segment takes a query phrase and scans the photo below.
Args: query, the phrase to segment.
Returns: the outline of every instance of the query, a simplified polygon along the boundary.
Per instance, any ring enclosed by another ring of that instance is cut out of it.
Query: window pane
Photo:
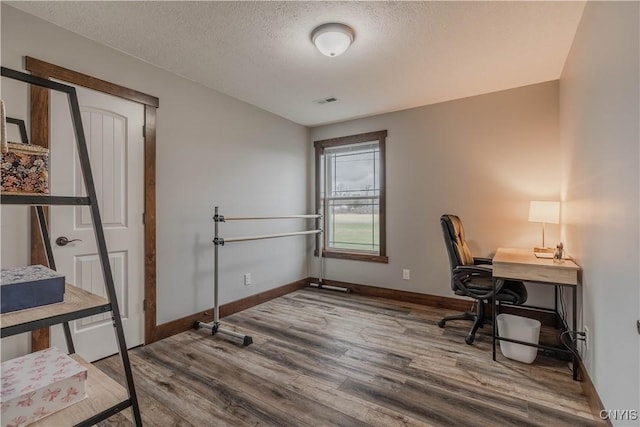
[[[325,152],[326,181],[329,192],[328,197],[379,196],[379,151],[377,143],[375,144],[368,143],[366,146],[361,146],[356,149]]]
[[[379,253],[379,201],[376,197],[370,199],[353,199],[329,200],[327,224],[327,244],[329,248],[372,252]]]

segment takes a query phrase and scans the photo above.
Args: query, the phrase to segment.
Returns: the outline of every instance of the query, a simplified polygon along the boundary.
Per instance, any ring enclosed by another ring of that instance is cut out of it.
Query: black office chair
[[[447,321],[452,320],[472,320],[473,324],[465,342],[469,345],[473,343],[477,330],[489,321],[485,316],[484,302],[492,302],[494,298],[492,285],[492,260],[488,258],[473,258],[465,239],[464,229],[461,221],[457,215],[446,214],[441,216],[440,220],[449,257],[451,270],[451,287],[456,295],[467,296],[473,298],[477,307],[476,312],[468,311],[459,315],[446,316],[438,322],[438,326],[444,328]],[[495,297],[497,301],[518,305],[524,304],[527,299],[527,291],[523,282],[518,281],[501,280],[496,285],[496,293]]]

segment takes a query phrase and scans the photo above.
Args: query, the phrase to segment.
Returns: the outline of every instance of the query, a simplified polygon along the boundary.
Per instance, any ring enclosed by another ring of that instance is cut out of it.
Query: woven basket
[[[1,153],[0,170],[0,193],[5,194],[36,195],[48,195],[48,163],[49,149],[40,146],[28,144],[28,140],[23,143],[7,142],[7,126],[4,102],[0,100],[0,149]]]

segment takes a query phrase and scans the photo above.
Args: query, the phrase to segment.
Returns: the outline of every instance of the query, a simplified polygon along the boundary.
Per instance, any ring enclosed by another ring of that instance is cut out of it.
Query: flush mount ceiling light
[[[354,32],[349,26],[338,23],[328,23],[319,26],[312,31],[311,36],[311,40],[321,53],[330,57],[335,57],[340,55],[346,51],[354,39]]]

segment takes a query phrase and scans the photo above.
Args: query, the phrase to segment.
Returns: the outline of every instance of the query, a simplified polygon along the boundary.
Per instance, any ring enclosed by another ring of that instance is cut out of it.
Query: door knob
[[[80,239],[75,239],[69,240],[67,237],[63,236],[59,236],[55,241],[55,243],[59,246],[66,246],[68,243],[78,241],[83,241]]]

